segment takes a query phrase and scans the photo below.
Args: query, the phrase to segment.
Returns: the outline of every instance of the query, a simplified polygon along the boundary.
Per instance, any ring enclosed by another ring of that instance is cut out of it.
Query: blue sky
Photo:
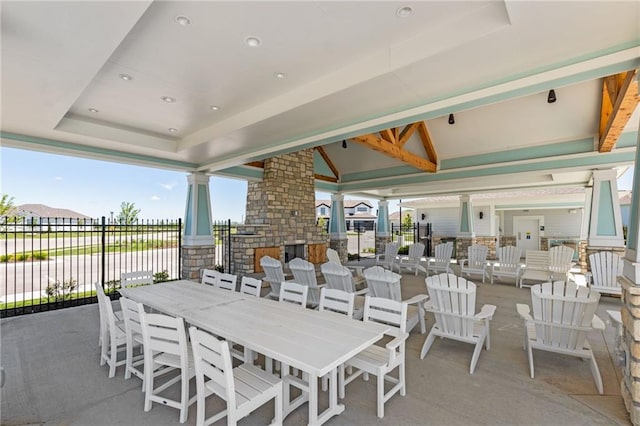
[[[42,204],[58,208],[67,208],[92,217],[109,216],[112,211],[117,215],[122,201],[133,202],[141,211],[139,217],[146,219],[175,219],[184,215],[187,186],[186,173],[38,152],[0,147],[1,178],[0,185],[2,193],[14,197],[14,204]],[[210,179],[210,187],[214,220],[227,220],[240,221],[244,219],[247,186],[246,181],[216,177]],[[618,181],[619,189],[631,189],[633,173],[632,168]],[[390,202],[390,213],[398,210],[397,199]],[[317,199],[330,199],[330,194],[317,192]],[[373,201],[374,212],[378,203]]]

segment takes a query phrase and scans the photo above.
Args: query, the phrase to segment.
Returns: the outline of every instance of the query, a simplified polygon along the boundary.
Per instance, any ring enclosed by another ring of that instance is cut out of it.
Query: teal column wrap
[[[345,216],[344,211],[344,194],[333,194],[331,198],[332,202],[330,216],[329,229],[330,239],[347,239]]]
[[[593,184],[592,203],[590,211],[588,245],[594,247],[624,247],[624,239],[621,212],[617,187],[617,171],[614,169],[596,170],[592,172],[593,176]]]
[[[640,130],[639,128],[635,157],[635,165],[632,189],[632,199],[628,231],[627,234],[627,247],[637,253],[638,249],[638,241],[640,229],[639,219],[640,193]],[[637,254],[636,257],[640,257]]]
[[[463,237],[471,237],[475,236],[474,230],[473,215],[473,209],[471,200],[469,195],[463,195],[460,197],[459,220],[458,236]]]
[[[388,206],[388,200],[382,200],[378,202],[379,207],[378,210],[378,217],[376,231],[378,237],[385,237],[390,236],[390,226]]]
[[[183,244],[186,246],[192,246],[213,245],[214,241],[212,232],[212,224],[211,205],[209,189],[209,177],[201,173],[191,173],[187,178],[189,186],[187,196],[187,201],[185,211],[185,218],[184,239]]]

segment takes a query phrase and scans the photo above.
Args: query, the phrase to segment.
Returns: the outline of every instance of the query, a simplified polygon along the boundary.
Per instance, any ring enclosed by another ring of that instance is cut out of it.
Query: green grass
[[[7,310],[17,308],[27,307],[41,305],[51,303],[55,303],[56,299],[54,297],[33,299],[11,302],[4,303],[0,303],[0,310]],[[90,291],[79,293],[74,293],[64,299],[61,298],[57,301],[62,302],[68,300],[73,300],[83,298],[87,298],[94,297],[96,294],[95,290]]]

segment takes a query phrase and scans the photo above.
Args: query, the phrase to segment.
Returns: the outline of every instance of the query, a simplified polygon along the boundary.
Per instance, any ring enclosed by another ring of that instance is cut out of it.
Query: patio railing
[[[423,243],[425,246],[426,256],[432,256],[432,223],[425,223],[415,222],[410,225],[402,224],[399,225],[391,223],[392,236],[392,240],[400,243],[401,247],[415,243]]]
[[[104,217],[97,219],[55,218],[20,219],[0,217],[0,274],[2,281],[0,288],[0,317],[12,316],[95,302],[94,282],[101,282],[107,294],[113,294],[119,286],[120,273],[137,270],[153,270],[155,281],[165,281],[180,278],[182,220],[143,220],[128,224],[111,223]]]

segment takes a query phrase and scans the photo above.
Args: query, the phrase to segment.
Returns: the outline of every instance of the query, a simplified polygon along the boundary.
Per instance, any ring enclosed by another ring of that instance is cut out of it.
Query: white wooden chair
[[[99,309],[101,317],[101,321],[106,325],[101,347],[100,365],[109,365],[109,378],[114,378],[117,366],[125,365],[127,359],[118,360],[118,352],[126,349],[126,336],[123,323],[116,324],[111,301],[108,296],[103,294],[98,296]]]
[[[252,277],[242,276],[241,282],[240,293],[250,295],[257,297],[260,297],[261,289],[262,284],[260,280]]]
[[[217,285],[217,281],[220,274],[221,273],[217,271],[212,269],[202,269],[201,283],[204,284],[215,286]]]
[[[243,364],[233,369],[227,342],[218,340],[216,337],[190,326],[189,330],[195,367],[197,408],[196,424],[200,426],[212,424],[227,416],[227,425],[236,425],[238,421],[269,401],[274,398],[275,412],[272,424],[281,426],[283,419],[283,384],[279,378],[262,370],[252,364]],[[205,398],[215,393],[220,398],[226,402],[226,409],[206,419],[205,406]]]
[[[543,350],[577,357],[589,361],[592,374],[599,393],[603,395],[603,385],[595,357],[588,342],[587,335],[592,329],[605,330],[605,325],[595,313],[600,297],[599,293],[583,286],[579,286],[573,282],[557,281],[534,285],[531,290],[533,317],[528,305],[516,304],[517,313],[525,320],[524,348],[528,351],[528,355],[531,378],[534,378],[533,349]]]
[[[550,278],[549,261],[548,251],[532,250],[527,250],[525,256],[525,265],[519,281],[519,287],[523,289],[525,280],[548,281]]]
[[[426,278],[426,284],[431,298],[427,306],[427,310],[433,313],[435,318],[435,323],[425,341],[422,347],[420,357],[424,359],[436,337],[447,338],[475,345],[469,372],[473,374],[483,346],[490,350],[490,321],[493,317],[496,307],[492,305],[484,305],[479,313],[475,314],[476,290],[476,285],[462,277],[458,277],[453,274],[439,274],[441,275]]]
[[[144,308],[141,303],[137,303],[125,297],[121,297],[119,301],[121,305],[124,319],[126,342],[126,348],[125,369],[124,378],[129,379],[132,374],[142,380],[142,388],[144,391],[144,369],[140,367],[144,366],[144,354],[142,353],[134,358],[134,346],[142,348],[143,346],[142,330],[140,322],[140,312],[144,312]]]
[[[285,281],[285,276],[283,271],[283,267],[279,260],[273,258],[268,256],[263,256],[260,260],[260,264],[265,274],[263,280],[269,282],[272,291],[266,296],[277,300],[279,297],[281,283]]]
[[[188,407],[196,401],[196,397],[189,398],[189,380],[195,376],[192,356],[189,348],[183,319],[162,314],[141,312],[140,317],[144,346],[144,373],[145,395],[144,411],[147,412],[151,410],[154,401],[180,410],[180,423],[186,422],[188,415]],[[177,383],[181,385],[180,399],[175,401],[160,393]],[[154,387],[154,378],[178,370],[180,374],[162,383],[159,387]]]
[[[429,296],[425,294],[420,294],[406,300],[402,300],[400,279],[401,281],[402,276],[379,266],[375,266],[365,270],[364,275],[366,279],[370,295],[374,297],[390,299],[408,304],[406,329],[409,333],[419,322],[420,326],[420,331],[422,334],[426,333],[425,316],[425,310],[424,305]]]
[[[280,289],[279,301],[297,304],[300,304],[303,308],[306,307],[308,294],[308,286],[292,282],[283,282]]]
[[[518,286],[519,281],[522,271],[520,259],[521,255],[521,250],[513,246],[505,246],[500,248],[497,250],[498,262],[492,265],[491,274],[491,282],[493,285],[495,277],[501,278],[508,277],[513,277],[515,280],[515,285]]]
[[[396,265],[398,268],[398,272],[402,272],[402,269],[406,269],[414,272],[417,277],[419,270],[427,274],[427,271],[425,267],[420,264],[423,258],[425,248],[424,244],[420,243],[412,243],[409,247],[407,256],[400,256],[400,260]]]
[[[224,273],[220,273],[217,280],[215,286],[220,289],[232,291],[236,291],[237,276],[232,274]]]
[[[351,272],[345,267],[332,262],[327,262],[321,266],[321,271],[325,279],[325,288],[343,291],[354,295],[356,306],[353,316],[354,318],[358,319],[362,318],[364,303],[364,299],[362,296],[368,293],[368,288],[356,291],[352,278]]]
[[[341,260],[336,250],[327,247],[326,253],[328,262],[332,262],[345,267],[349,269],[353,273],[352,277],[353,283],[357,288],[362,286],[366,283],[363,275],[364,266],[360,266],[342,265]]]
[[[321,291],[318,311],[330,311],[339,313],[350,317],[354,316],[355,294],[352,292],[347,292],[342,290],[329,288],[321,288]]]
[[[383,347],[374,344],[349,360],[339,368],[339,397],[344,398],[346,385],[363,373],[365,381],[370,373],[377,376],[377,417],[384,418],[384,403],[394,395],[399,392],[401,396],[406,396],[405,357],[405,342],[408,337],[406,326],[407,307],[406,303],[396,301],[385,298],[366,296],[363,322],[377,322],[392,326],[388,334],[394,338]],[[389,391],[385,393],[385,382],[390,382],[394,385]],[[345,372],[350,367],[357,370],[346,378]],[[392,377],[389,373],[398,368],[398,378]]]
[[[149,270],[143,271],[135,271],[131,272],[121,273],[121,277],[120,282],[121,288],[124,288],[132,286],[145,285],[154,283],[153,271]]]
[[[473,274],[480,274],[482,277],[482,282],[485,283],[485,279],[488,274],[487,268],[488,264],[487,263],[488,247],[483,245],[475,244],[468,247],[468,259],[461,259],[460,263],[460,267],[461,274],[464,274],[470,277]]]
[[[448,242],[439,244],[434,247],[434,257],[427,259],[427,276],[431,273],[441,272],[442,273],[452,273],[451,265],[451,261],[453,250],[453,242]]]
[[[564,281],[568,280],[569,273],[574,264],[573,261],[574,249],[570,247],[562,245],[559,245],[551,248],[548,253],[549,259],[549,268],[551,281],[563,280]]]
[[[288,265],[294,277],[294,281],[299,284],[302,284],[308,287],[308,296],[307,303],[313,307],[317,306],[319,302],[319,294],[320,290],[324,285],[319,286],[317,282],[316,271],[313,264],[301,258],[295,258],[290,261]]]
[[[394,266],[398,261],[397,257],[398,257],[399,244],[396,242],[387,242],[385,246],[384,254],[376,255],[375,261],[375,265],[378,265],[393,270]]]
[[[100,324],[98,346],[102,348],[102,343],[108,341],[108,325],[106,316],[106,312],[103,308],[103,299],[106,295],[102,286],[99,282],[94,283],[98,304]],[[113,305],[112,310],[114,314],[114,321],[116,325],[123,329],[124,329],[124,323],[121,311],[113,311]],[[110,299],[107,297],[109,299],[109,303],[111,303]]]
[[[585,274],[590,288],[600,293],[621,295],[621,287],[616,278],[623,273],[623,260],[618,254],[611,252],[598,252],[589,255],[589,262],[591,271]]]

